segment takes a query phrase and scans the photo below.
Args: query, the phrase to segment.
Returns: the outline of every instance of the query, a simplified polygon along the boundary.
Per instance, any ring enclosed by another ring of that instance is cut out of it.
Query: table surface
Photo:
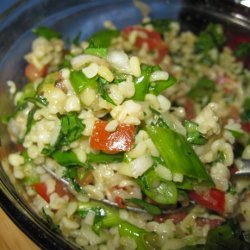
[[[0,210],[0,249],[3,250],[39,250],[39,248],[16,226],[4,212],[1,208]]]

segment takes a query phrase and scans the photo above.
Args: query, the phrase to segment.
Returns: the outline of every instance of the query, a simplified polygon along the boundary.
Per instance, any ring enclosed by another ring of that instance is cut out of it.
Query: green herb
[[[52,153],[51,157],[59,164],[66,167],[83,166],[85,166],[85,164],[79,161],[77,157],[74,152],[70,151],[65,151],[67,152],[61,151],[54,151],[56,152]]]
[[[95,233],[99,234],[102,226],[102,221],[105,216],[106,216],[106,210],[101,207],[97,206],[97,207],[86,208],[84,209],[78,210],[77,214],[81,217],[84,218],[86,217],[89,211],[93,211],[95,214],[94,223],[92,228]]]
[[[122,162],[123,160],[124,153],[114,154],[110,154],[100,153],[96,154],[92,153],[89,153],[87,156],[87,161],[90,163],[105,163]]]
[[[234,55],[239,58],[245,57],[250,55],[250,42],[244,42],[240,44],[234,51]]]
[[[89,43],[90,43],[90,47],[99,48],[107,48],[111,45],[112,39],[119,36],[120,32],[121,31],[109,29],[105,29],[97,32],[88,39]]]
[[[243,122],[247,122],[250,121],[250,98],[246,98],[243,104],[243,113],[241,115],[241,119]]]
[[[187,131],[187,141],[191,143],[191,144],[200,145],[204,145],[207,141],[207,140],[198,130],[198,124],[194,122],[186,120],[185,120],[184,124]]]
[[[17,104],[19,105],[27,101],[25,100],[28,98],[30,98],[35,97],[35,93],[36,94],[34,89],[34,85],[33,83],[30,83],[26,84],[20,93],[21,93],[20,97],[18,99]]]
[[[69,180],[71,185],[72,185],[73,189],[77,192],[83,192],[83,188],[81,187],[77,181],[78,175],[78,169],[80,168],[76,167],[72,167],[70,168],[66,168],[66,169],[64,173],[63,177]]]
[[[97,80],[97,88],[98,92],[103,99],[110,103],[114,105],[116,105],[114,101],[111,98],[108,93],[108,83],[109,85],[108,81],[107,81],[103,78],[99,77]]]
[[[31,109],[28,114],[27,119],[26,129],[24,137],[29,133],[33,125],[35,124],[34,115],[37,109],[36,107],[35,107]]]
[[[149,92],[155,95],[158,95],[168,88],[176,83],[176,78],[172,76],[168,76],[170,77],[166,80],[161,80],[153,82],[150,83]]]
[[[140,186],[143,192],[151,199],[160,204],[176,204],[177,202],[178,195],[178,191],[174,182],[170,181],[168,181],[160,177],[155,171],[153,167],[151,167],[148,171],[138,178],[138,183]]]
[[[126,199],[126,201],[131,202],[137,205],[146,210],[149,214],[153,215],[157,215],[161,214],[161,209],[158,207],[154,205],[148,203],[140,199],[134,198],[129,198],[131,199]]]
[[[170,170],[173,174],[178,173],[204,182],[209,185],[213,185],[211,178],[207,172],[204,166],[185,137],[172,130],[166,126],[163,122],[163,124],[147,126],[146,130],[159,152],[166,165]]]
[[[95,55],[103,58],[106,58],[108,53],[108,49],[106,48],[95,48],[89,47],[85,49],[84,53],[87,54]]]
[[[223,152],[221,151],[220,150],[217,154],[217,156],[216,161],[215,159],[212,163],[214,164],[219,162],[223,163],[225,160],[225,156]]]
[[[150,66],[143,64],[141,67],[141,76],[134,79],[135,87],[135,93],[132,99],[138,101],[144,101],[146,95],[149,91],[150,83],[150,77],[153,72],[159,69],[157,66]]]
[[[195,45],[195,51],[199,53],[200,52],[206,52],[211,49],[214,48],[216,48],[222,45],[225,41],[224,33],[222,25],[218,24],[209,24],[205,30],[200,33],[197,41]]]
[[[128,75],[124,73],[122,73],[114,72],[114,75],[115,77],[112,83],[120,83],[124,81],[126,81]]]
[[[31,186],[32,185],[40,182],[40,176],[38,175],[29,175],[31,176],[26,176],[23,180],[22,178],[22,183],[25,185]]]
[[[27,150],[23,150],[25,151],[21,152],[21,154],[24,159],[25,163],[29,163],[33,161],[32,160],[29,156],[27,152]]]
[[[61,34],[48,27],[43,26],[39,26],[41,27],[38,27],[32,30],[32,31],[35,35],[43,37],[49,40],[53,38],[61,38]]]
[[[187,96],[191,98],[191,99],[200,103],[204,106],[211,100],[212,95],[215,91],[215,82],[205,77],[201,77],[197,82],[191,89],[187,94]]]
[[[148,22],[142,24],[142,25],[146,25],[150,24],[153,25],[154,29],[159,32],[162,33],[171,31],[171,27],[170,26],[172,22],[172,20],[168,19],[155,19],[157,20],[152,20]]]
[[[70,81],[73,87],[76,92],[76,93],[80,93],[88,87],[93,88],[95,87],[96,83],[96,77],[91,78],[87,78],[84,73],[80,70],[78,71],[72,71],[70,74]]]
[[[66,115],[62,115],[61,118],[61,129],[58,137],[56,143],[52,146],[48,146],[42,150],[42,153],[46,155],[52,155],[55,151],[59,150],[64,146],[68,145],[74,141],[82,137],[82,133],[85,127],[85,126],[80,118],[78,118],[78,114],[74,112],[71,112]]]
[[[48,104],[48,102],[46,98],[40,95],[38,95],[34,97],[26,97],[25,100],[32,103],[36,105],[36,106],[41,108],[47,106]]]
[[[56,231],[56,232],[61,233],[61,231],[58,224],[57,226],[53,221],[51,217],[46,213],[44,208],[42,208],[41,213],[42,211],[42,215],[48,224],[51,230]]]
[[[245,241],[244,240],[239,224],[235,219],[231,219],[229,220],[219,227],[212,229],[208,232],[207,240],[206,241],[205,250],[223,250],[228,249],[241,250],[245,250],[250,249],[250,243]]]

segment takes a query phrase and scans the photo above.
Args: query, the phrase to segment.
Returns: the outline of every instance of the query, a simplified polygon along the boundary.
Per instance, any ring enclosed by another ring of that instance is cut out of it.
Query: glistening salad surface
[[[250,159],[249,133],[250,129],[250,106],[249,91],[250,73],[241,60],[250,55],[250,44],[248,40],[238,44],[226,42],[222,25],[210,23],[206,29],[196,35],[189,31],[181,31],[179,23],[169,20],[147,20],[140,24],[117,30],[110,21],[105,23],[105,28],[83,42],[78,34],[73,41],[64,41],[61,34],[47,27],[39,27],[33,31],[37,36],[32,45],[31,52],[24,56],[27,63],[24,73],[28,81],[21,91],[16,91],[15,82],[7,81],[16,107],[14,112],[1,120],[6,123],[11,139],[17,146],[17,151],[9,155],[3,162],[4,168],[15,184],[21,185],[22,192],[32,206],[54,229],[84,249],[205,249],[222,249],[234,245],[236,249],[249,249],[249,244],[244,239],[242,232],[250,232],[250,177],[234,178],[234,172],[243,167],[242,159]],[[163,214],[165,210],[189,206],[190,202],[196,202],[194,207],[171,214]],[[126,210],[126,206],[133,206],[145,209],[148,213],[137,213]],[[97,201],[107,199],[118,204],[118,209]],[[60,178],[68,179],[72,188],[64,185]],[[56,173],[57,179],[50,175],[44,167]]]

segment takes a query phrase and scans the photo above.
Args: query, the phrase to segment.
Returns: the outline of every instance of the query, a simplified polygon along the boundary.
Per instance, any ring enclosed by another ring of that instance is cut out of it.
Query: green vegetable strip
[[[94,222],[93,229],[112,228],[110,227],[118,226],[119,230],[120,237],[128,237],[136,241],[137,246],[136,250],[144,250],[155,249],[156,245],[156,234],[148,232],[129,223],[121,219],[118,213],[118,210],[98,202],[91,202],[85,203],[79,203],[77,212],[79,216],[84,217],[86,216],[88,211],[91,210],[95,212],[98,218]]]
[[[148,203],[143,200],[135,198],[129,198],[131,199],[127,199],[126,201],[131,202],[139,206],[144,209],[150,214],[154,215],[158,215],[161,214],[161,209],[154,205]]]
[[[84,163],[80,162],[75,154],[71,151],[64,152],[62,151],[55,151],[51,156],[56,162],[63,166],[69,167],[78,166],[84,166]]]
[[[97,88],[98,92],[103,99],[110,103],[114,105],[116,105],[114,101],[111,98],[108,93],[107,88],[108,90],[108,85],[109,83],[104,79],[100,77],[100,78],[97,79]]]
[[[107,48],[94,48],[88,47],[90,48],[85,49],[84,53],[87,54],[95,55],[103,58],[106,58],[107,56],[108,51]]]
[[[176,78],[172,76],[168,76],[170,77],[166,80],[162,80],[153,82],[150,84],[149,92],[155,95],[158,95],[165,90],[171,86],[176,83]]]
[[[96,86],[96,78],[87,78],[81,70],[77,71],[72,71],[70,75],[70,81],[76,93],[80,93],[88,87],[93,88]]]
[[[135,82],[135,93],[132,99],[136,100],[137,101],[144,101],[145,97],[149,90],[150,82],[149,80],[151,75],[155,68],[151,66],[142,65],[141,69],[142,73],[140,77],[136,78],[134,82]]]
[[[39,27],[32,30],[32,32],[38,36],[44,37],[45,38],[49,40],[53,38],[60,38],[61,36],[61,34],[48,27],[42,26]]]
[[[125,154],[116,154],[112,155],[103,153],[93,154],[94,153],[89,153],[87,156],[87,161],[90,163],[107,163],[118,162],[122,162],[123,160],[123,155]]]
[[[154,168],[151,168],[143,175],[138,179],[138,183],[140,186],[143,192],[151,199],[160,204],[175,204],[177,203],[178,195],[178,191],[175,183],[161,178],[155,171]]]
[[[150,137],[160,153],[167,166],[171,171],[173,173],[177,173],[185,175],[189,177],[192,177],[199,180],[199,181],[203,181],[210,185],[214,184],[211,179],[211,178],[206,171],[202,163],[197,156],[194,151],[192,147],[186,140],[183,136],[170,129],[167,127],[160,127],[151,125],[146,127],[146,130],[150,136]]]

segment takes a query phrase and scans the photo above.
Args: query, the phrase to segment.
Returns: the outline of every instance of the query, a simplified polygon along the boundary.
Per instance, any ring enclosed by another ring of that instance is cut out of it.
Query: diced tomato
[[[222,213],[224,212],[225,204],[225,194],[224,192],[214,188],[211,189],[205,192],[200,192],[190,191],[189,193],[189,197],[193,200],[197,202],[199,204],[207,208],[208,209],[216,211],[220,213]]]
[[[196,225],[202,227],[206,225],[209,225],[210,229],[212,229],[217,227],[221,225],[224,221],[223,219],[215,219],[201,218],[197,218],[196,221]]]
[[[246,42],[250,42],[250,37],[249,37],[242,35],[236,34],[238,35],[234,35],[230,38],[232,39],[229,39],[229,43],[228,46],[232,49],[234,50],[235,49],[242,43]]]
[[[33,82],[39,78],[44,77],[48,72],[48,67],[45,66],[44,68],[40,69],[36,68],[33,64],[28,64],[25,69],[25,75],[29,80]]]
[[[84,177],[83,179],[78,181],[81,186],[85,186],[90,184],[93,183],[94,179],[94,177],[92,172],[88,172]]]
[[[123,208],[122,209],[126,207],[126,206],[123,200],[120,196],[116,196],[115,198],[115,202],[118,204],[119,208]]]
[[[241,124],[242,129],[246,132],[249,133],[250,133],[250,122],[245,122]]]
[[[94,128],[90,139],[90,146],[94,149],[103,151],[107,153],[116,153],[125,151],[129,151],[131,149],[134,142],[135,131],[135,127],[133,125],[125,124],[120,124],[114,132],[109,132],[105,130],[105,128],[108,123],[108,121],[104,121],[98,120],[100,121],[95,122]]]
[[[128,37],[131,32],[134,31],[138,31],[142,33],[143,35],[144,36],[140,36],[140,35],[136,38],[135,45],[137,48],[140,48],[144,45],[142,44],[147,44],[149,51],[157,52],[158,56],[156,59],[156,63],[160,63],[163,59],[166,54],[167,54],[168,50],[167,44],[165,43],[161,37],[161,35],[159,32],[153,31],[148,30],[144,28],[138,27],[129,26],[123,30],[123,33],[125,37]]]
[[[160,223],[162,223],[167,220],[170,219],[172,220],[174,224],[178,224],[180,222],[187,216],[187,212],[181,211],[182,212],[173,213],[175,214],[158,215],[154,217],[154,220]]]
[[[19,152],[21,152],[25,151],[25,149],[23,145],[21,144],[16,144],[16,147]]]
[[[229,171],[230,169],[230,174],[233,175],[239,170],[237,166],[233,164],[234,165],[230,166]]]
[[[58,180],[56,180],[55,193],[56,193],[61,197],[65,196],[63,195],[68,195],[69,193],[67,187],[63,184],[64,183]]]
[[[192,120],[191,119],[195,118],[196,114],[194,105],[193,101],[188,98],[187,97],[184,105],[184,108],[186,113],[186,117],[188,120]]]
[[[43,199],[49,203],[50,202],[50,198],[48,194],[47,193],[47,187],[45,183],[41,182],[42,183],[37,183],[33,185],[33,186],[36,191]]]

